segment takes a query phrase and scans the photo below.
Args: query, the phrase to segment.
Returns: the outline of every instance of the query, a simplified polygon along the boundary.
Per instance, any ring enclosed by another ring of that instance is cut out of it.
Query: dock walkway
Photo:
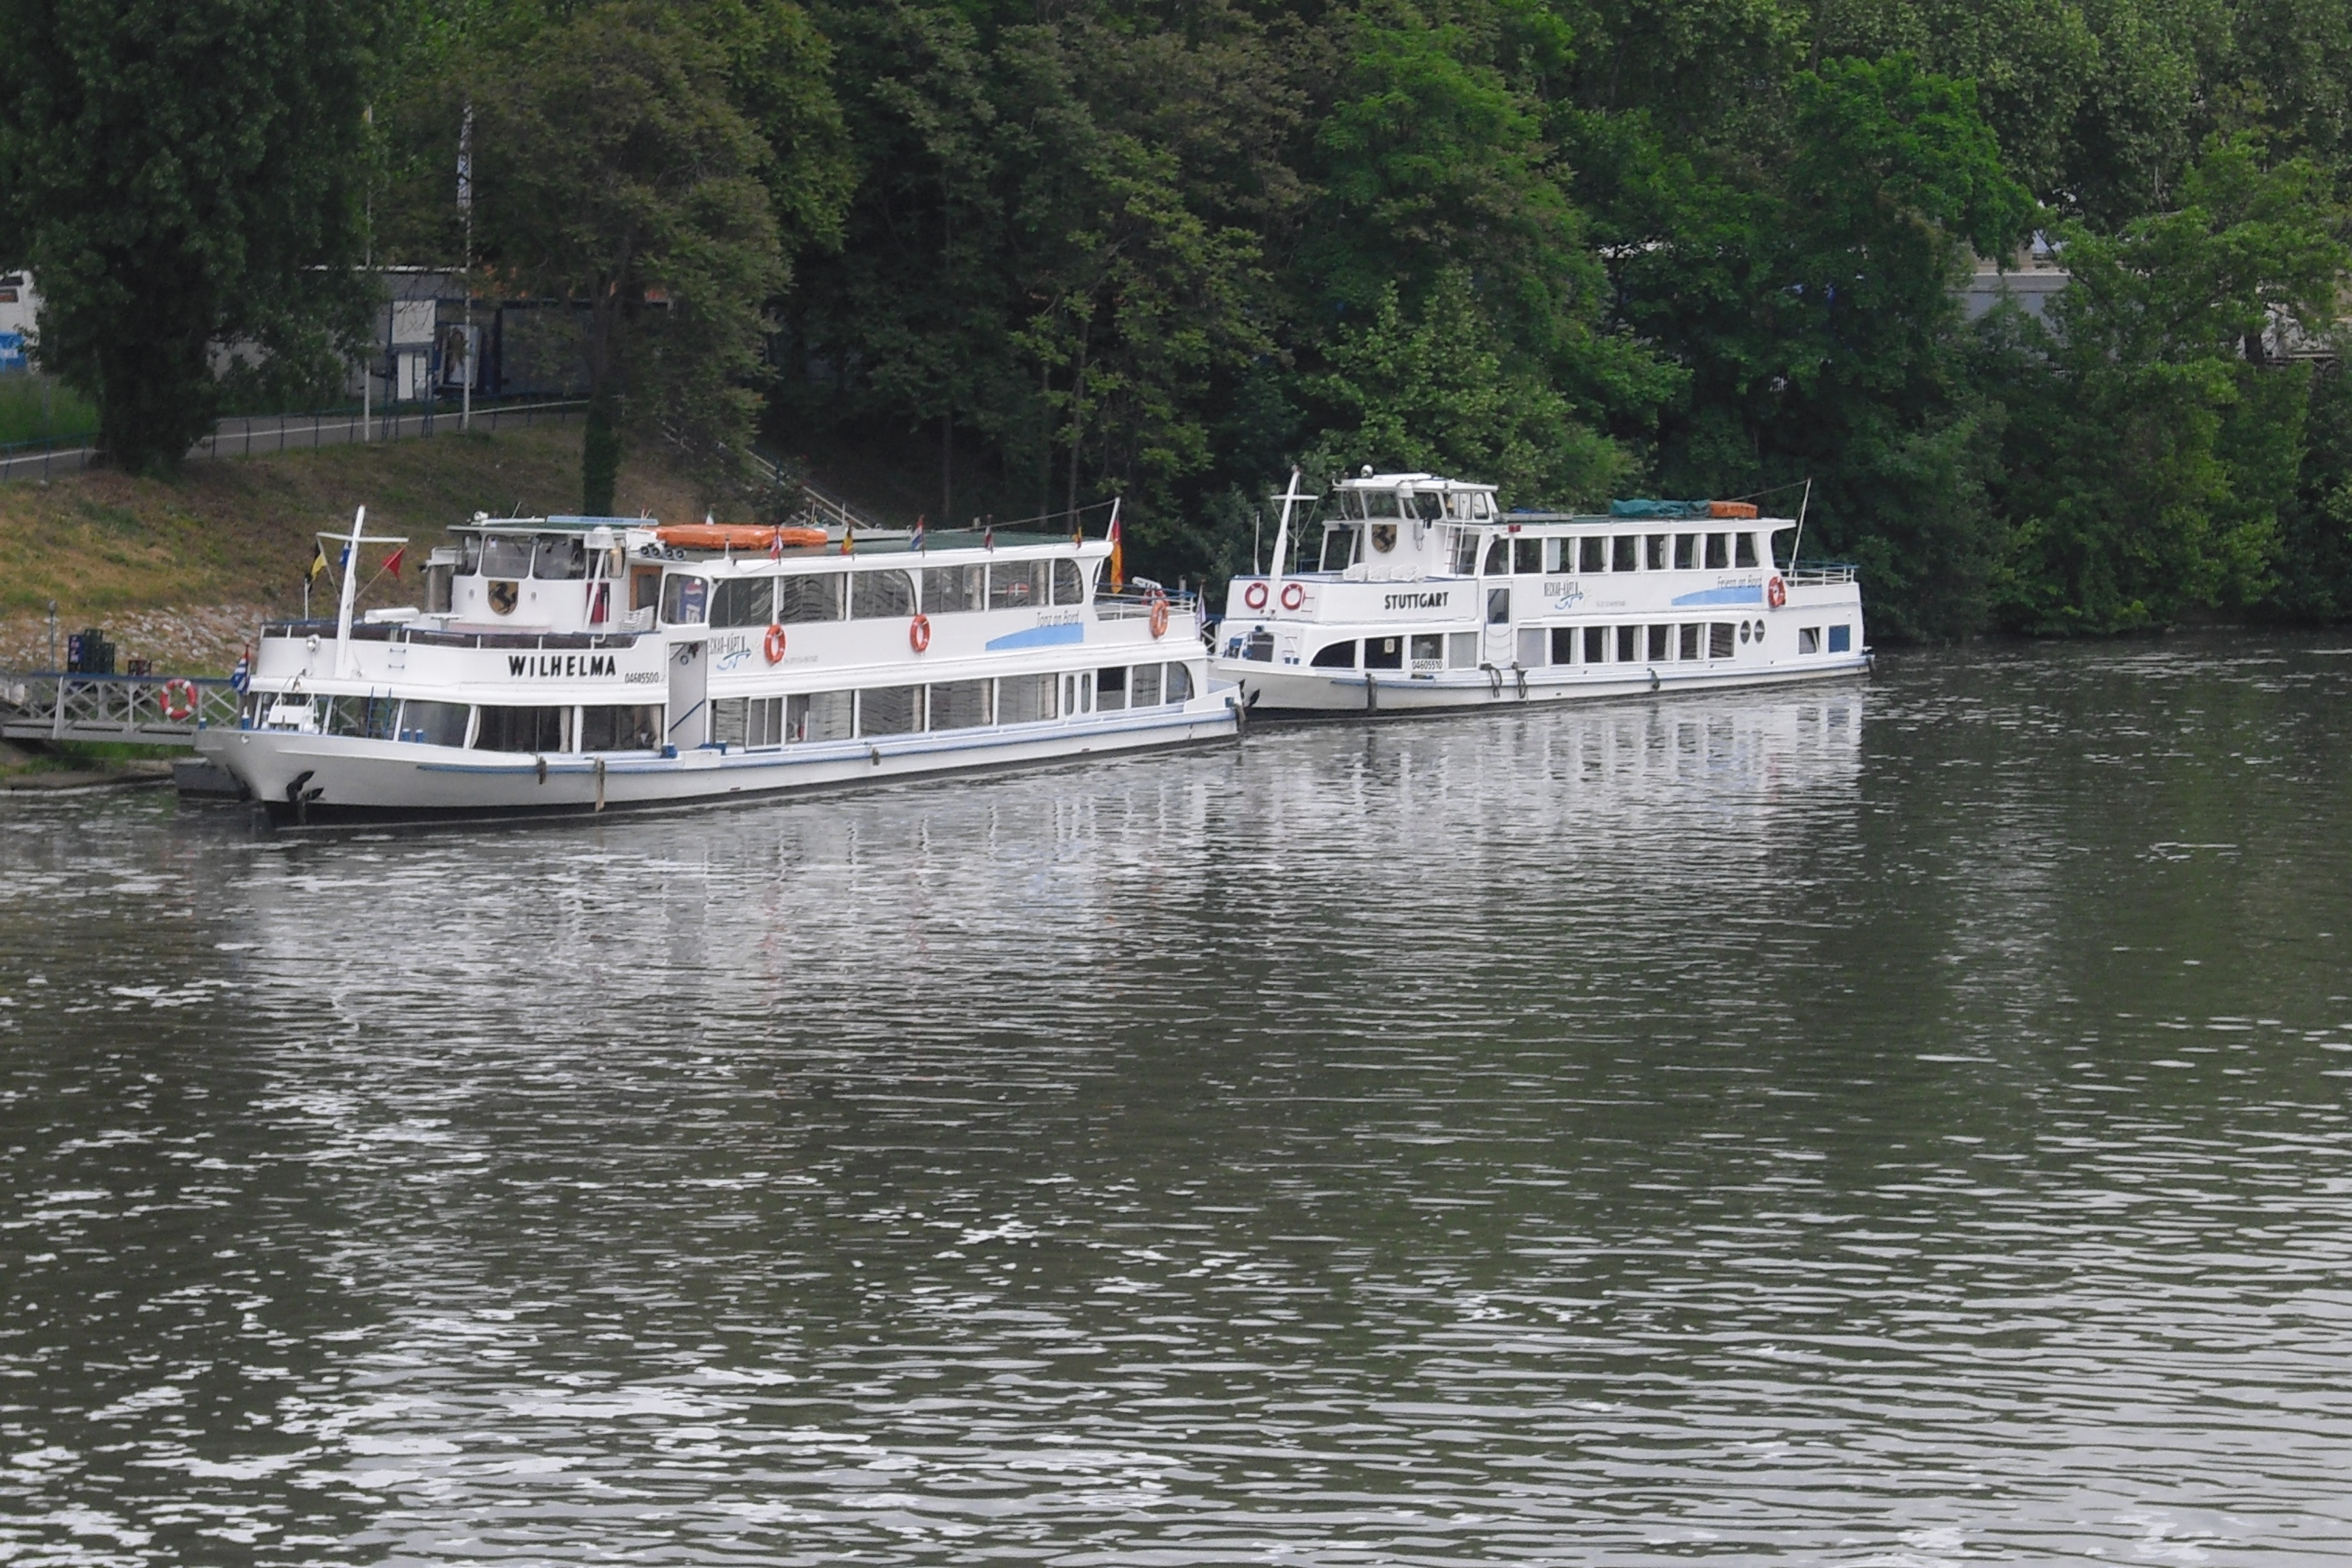
[[[50,671],[25,672],[0,671],[0,739],[108,742],[169,747],[187,747],[202,725],[235,726],[240,698],[228,679],[161,674],[140,676],[88,675]],[[183,718],[171,717],[171,695],[163,689],[177,680],[195,689],[194,710]]]

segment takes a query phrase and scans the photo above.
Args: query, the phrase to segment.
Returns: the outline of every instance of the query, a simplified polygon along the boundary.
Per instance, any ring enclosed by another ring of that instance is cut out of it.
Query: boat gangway
[[[0,739],[103,742],[173,747],[189,746],[201,724],[235,727],[240,698],[229,679],[159,674],[134,676],[0,671]]]

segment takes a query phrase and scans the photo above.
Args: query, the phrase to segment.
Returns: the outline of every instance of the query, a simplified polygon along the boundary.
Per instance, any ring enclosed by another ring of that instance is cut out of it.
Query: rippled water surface
[[[254,843],[239,817],[154,797],[0,802],[0,1562],[1326,1563],[2342,1560],[2352,1543],[2352,647],[2307,638],[1901,656],[1864,685],[1370,727],[1261,730],[1239,748],[602,826]]]

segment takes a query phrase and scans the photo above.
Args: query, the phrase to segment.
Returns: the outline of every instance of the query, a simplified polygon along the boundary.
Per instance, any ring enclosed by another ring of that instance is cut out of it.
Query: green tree
[[[522,286],[586,305],[590,406],[583,447],[583,508],[593,515],[610,510],[625,427],[659,431],[686,447],[714,481],[748,448],[759,405],[755,392],[771,301],[789,275],[770,185],[781,156],[734,98],[741,57],[727,47],[743,36],[694,9],[622,0],[583,7],[496,59],[477,87],[477,215],[491,262]],[[794,70],[822,74],[824,58],[784,47]],[[825,211],[820,194],[806,198],[803,216]]]
[[[38,350],[42,363],[98,404],[100,446],[126,468],[173,471],[219,407],[215,357],[235,353],[280,386],[314,384],[347,363],[364,321],[364,284],[352,269],[362,249],[366,86],[385,24],[384,7],[369,0],[16,0],[0,11],[0,252],[37,270],[43,296]]]
[[[2179,210],[2137,220],[2112,236],[2076,223],[2061,230],[2073,284],[2053,302],[2049,377],[2030,388],[2020,419],[2008,496],[2018,527],[2002,599],[2003,618],[2022,630],[2114,631],[2169,623],[2192,611],[2247,611],[2271,589],[2283,512],[2294,505],[2304,456],[2309,366],[2269,362],[2283,321],[2324,333],[2334,317],[2336,283],[2352,259],[2340,238],[2342,218],[2319,169],[2299,158],[2266,167],[2259,137],[2220,137],[2182,179]]]
[[[1303,392],[1328,421],[1309,447],[1304,465],[1319,479],[1368,462],[1378,468],[1466,475],[1497,483],[1513,503],[1597,504],[1630,467],[1625,452],[1577,419],[1566,396],[1524,366],[1514,371],[1493,327],[1482,314],[1465,269],[1451,268],[1440,275],[1420,310],[1407,316],[1395,284],[1387,287],[1367,322],[1342,331],[1327,349],[1328,370],[1304,378]]]

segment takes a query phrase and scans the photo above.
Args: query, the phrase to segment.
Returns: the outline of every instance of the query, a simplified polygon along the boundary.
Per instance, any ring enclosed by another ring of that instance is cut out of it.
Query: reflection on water
[[[530,831],[252,844],[239,822],[154,799],[0,804],[0,1562],[1348,1562],[1750,1560],[1924,1564],[1990,1555],[2194,1563],[2332,1556],[2352,1532],[2347,1077],[2352,658],[2325,642],[2252,641],[1907,657],[1861,686],[1357,728],[1259,731],[1241,748],[677,818]]]

